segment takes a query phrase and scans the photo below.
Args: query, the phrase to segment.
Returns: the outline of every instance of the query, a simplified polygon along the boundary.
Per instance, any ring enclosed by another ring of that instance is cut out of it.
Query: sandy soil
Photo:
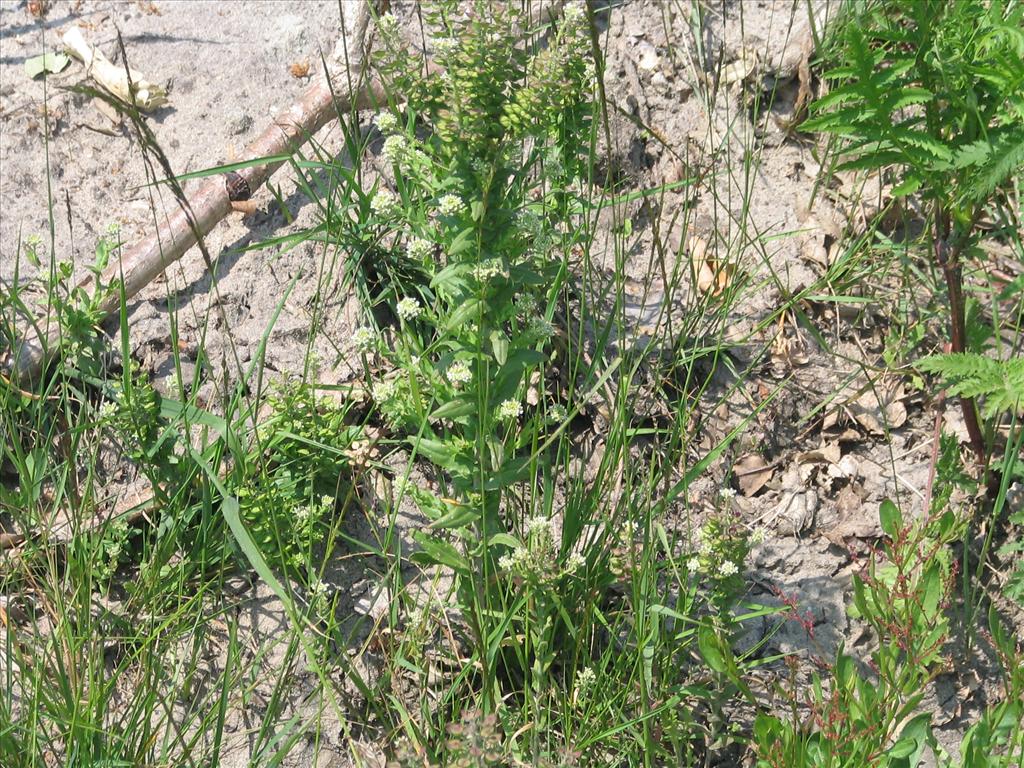
[[[932,415],[896,381],[869,381],[863,366],[877,364],[885,336],[876,316],[844,316],[825,303],[804,306],[838,355],[824,350],[794,321],[755,333],[757,323],[792,293],[811,284],[829,265],[829,244],[857,221],[840,191],[811,198],[819,168],[812,148],[784,128],[800,92],[799,64],[809,35],[805,1],[728,2],[709,11],[702,38],[709,57],[701,66],[683,4],[631,0],[608,14],[606,86],[614,106],[612,163],[636,188],[665,183],[698,171],[722,173],[716,194],[669,193],[660,205],[638,200],[628,212],[636,230],[627,271],[638,286],[651,282],[656,255],[666,250],[672,260],[694,254],[698,236],[719,259],[729,258],[758,287],[730,319],[729,338],[747,339],[732,352],[741,368],[753,366],[750,382],[703,423],[705,445],[712,446],[781,381],[792,377],[780,396],[761,412],[728,461],[757,452],[768,462],[763,487],[734,501],[744,518],[770,530],[750,561],[751,600],[778,604],[777,589],[814,614],[814,638],[794,622],[757,628],[750,641],[773,631],[766,653],[799,651],[830,658],[841,640],[850,647],[867,638],[844,611],[855,554],[878,535],[877,510],[882,498],[898,497],[907,509],[919,510],[927,482]],[[77,63],[43,83],[24,76],[25,59],[56,47],[63,29],[75,23],[115,61],[119,28],[132,65],[157,82],[171,81],[170,104],[148,120],[176,171],[198,170],[229,160],[308,84],[290,72],[291,64],[309,62],[313,72],[337,36],[337,1],[58,0],[42,23],[29,17],[24,1],[0,0],[0,278],[12,278],[19,239],[37,233],[48,246],[47,172],[54,206],[54,252],[84,270],[97,237],[115,222],[129,244],[150,230],[154,213],[174,205],[168,195],[151,197],[140,152],[128,125],[114,125],[88,98],[61,90],[83,77]],[[293,231],[315,219],[284,171],[274,178],[296,219],[289,224],[265,189],[257,192],[258,213],[228,217],[207,239],[218,260],[213,280],[195,248],[130,307],[132,353],[167,387],[175,375],[169,333],[171,313],[180,325],[186,367],[203,363],[201,401],[214,406],[223,387],[251,357],[289,283],[301,275],[268,339],[267,367],[280,373],[299,372],[310,347],[323,361],[323,377],[336,382],[349,377],[346,300],[339,296],[321,331],[311,336],[308,310],[322,253],[310,245],[241,253],[246,244]],[[928,700],[948,749],[985,696],[980,686],[965,700],[955,671],[943,676]],[[366,612],[377,603],[370,566],[331,576],[347,597],[341,609]],[[271,637],[285,616],[269,591],[254,589],[249,630],[254,640]],[[693,492],[711,503],[730,465],[723,462]],[[751,98],[778,83],[776,104],[752,121]],[[330,150],[339,147],[338,129],[329,127],[318,137]],[[825,421],[801,419],[829,397]],[[342,729],[325,735],[340,764]],[[720,90],[712,108],[700,96],[712,80]],[[240,735],[233,758],[244,765],[246,742]],[[753,354],[768,343],[775,353],[762,361]],[[270,668],[281,659],[272,651],[258,660]],[[308,764],[311,753],[298,751],[291,765]],[[821,25],[827,6],[818,2],[815,21]]]

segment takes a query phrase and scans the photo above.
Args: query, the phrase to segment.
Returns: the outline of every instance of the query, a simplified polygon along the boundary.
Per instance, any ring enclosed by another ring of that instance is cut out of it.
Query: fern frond
[[[950,394],[972,398],[984,398],[982,413],[987,419],[1004,412],[1014,412],[1024,410],[1024,359],[1014,359],[1007,361],[997,361],[980,354],[966,353],[947,353],[922,359],[917,365],[923,370],[939,374],[944,380],[945,385]]]
[[[1014,173],[1019,173],[1024,165],[1024,128],[1018,127],[1004,132],[989,144],[988,151],[981,162],[977,164],[979,168],[973,182],[967,186],[965,193],[969,199],[978,200],[983,199],[989,195],[1002,183]]]

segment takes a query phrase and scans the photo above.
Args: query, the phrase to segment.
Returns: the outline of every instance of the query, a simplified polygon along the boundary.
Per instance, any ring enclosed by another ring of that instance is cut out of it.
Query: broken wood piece
[[[62,37],[66,51],[85,64],[86,74],[118,98],[129,104],[133,104],[143,111],[152,111],[168,103],[166,89],[148,80],[140,73],[127,67],[120,67],[114,64],[101,52],[86,41],[79,27],[73,25]]]

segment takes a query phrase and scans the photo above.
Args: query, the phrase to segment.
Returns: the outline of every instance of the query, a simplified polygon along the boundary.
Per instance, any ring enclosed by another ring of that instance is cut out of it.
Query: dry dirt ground
[[[702,423],[702,447],[711,447],[784,380],[782,391],[758,416],[730,456],[693,489],[691,501],[711,503],[734,461],[747,470],[734,503],[745,520],[769,531],[749,560],[750,601],[779,604],[779,591],[813,615],[813,638],[796,622],[765,621],[750,640],[773,631],[767,650],[831,658],[840,640],[855,651],[870,640],[845,611],[855,556],[879,536],[877,509],[887,496],[919,513],[927,482],[934,416],[902,383],[867,373],[881,360],[885,309],[845,314],[825,302],[802,305],[831,349],[820,345],[791,315],[765,329],[758,322],[825,272],[835,255],[829,246],[866,216],[841,189],[815,190],[820,168],[813,145],[788,132],[787,122],[814,83],[801,68],[809,49],[807,5],[803,0],[710,3],[696,37],[688,3],[628,0],[601,13],[607,51],[606,85],[614,110],[610,162],[636,189],[670,182],[692,173],[718,172],[718,183],[695,197],[686,189],[630,205],[634,231],[627,270],[638,291],[659,289],[651,268],[656,254],[700,260],[703,251],[733,261],[754,286],[729,318],[736,366],[754,371],[748,383]],[[174,206],[169,195],[151,197],[141,153],[128,125],[113,123],[90,99],[60,89],[82,80],[77,62],[44,83],[24,75],[24,60],[58,46],[61,33],[74,23],[115,62],[119,29],[132,65],[155,82],[171,82],[170,103],[147,120],[177,173],[229,162],[308,82],[289,71],[298,62],[317,70],[321,50],[330,52],[338,32],[338,0],[76,0],[56,0],[42,22],[29,16],[25,0],[0,0],[0,278],[12,279],[19,240],[36,233],[48,244],[48,188],[53,199],[56,254],[86,268],[97,238],[116,222],[128,244],[150,231],[154,212]],[[245,245],[296,230],[316,218],[284,171],[273,178],[296,220],[289,224],[266,189],[257,192],[258,212],[231,215],[206,240],[217,261],[213,279],[195,248],[130,305],[131,352],[163,387],[176,379],[169,323],[175,315],[183,343],[184,380],[201,364],[200,401],[212,407],[241,364],[250,360],[283,292],[297,274],[314,275],[322,255],[311,245],[243,252]],[[317,281],[301,279],[269,336],[266,367],[283,375],[300,371],[311,348],[323,362],[322,376],[331,383],[349,378],[351,316],[341,295],[320,333],[310,338],[310,307]],[[951,752],[972,712],[984,704],[985,686],[964,683],[966,671],[954,669],[940,677],[926,704]],[[275,629],[287,620],[270,592],[254,587],[247,624],[254,648],[270,643],[258,658],[271,681],[282,656],[272,646]],[[327,574],[344,597],[339,609],[365,614],[377,604],[370,566]],[[325,729],[319,765],[347,765],[341,728]],[[246,763],[245,713],[236,713],[234,750],[225,765]],[[288,764],[309,765],[315,747],[300,744]],[[341,146],[337,128],[327,127],[317,138],[331,149]],[[812,6],[819,26],[831,9],[821,1]],[[751,99],[777,96],[755,116]],[[409,20],[412,8],[396,3],[396,14]],[[638,328],[649,310],[638,309]]]

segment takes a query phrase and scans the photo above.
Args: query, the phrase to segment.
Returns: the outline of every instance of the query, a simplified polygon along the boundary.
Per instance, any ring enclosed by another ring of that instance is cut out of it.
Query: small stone
[[[648,71],[652,71],[658,69],[660,62],[656,49],[651,43],[643,40],[637,47],[639,53],[638,62],[638,66],[641,70]]]
[[[237,135],[245,133],[251,128],[254,122],[253,118],[249,114],[244,114],[231,122],[229,127],[232,135]]]

